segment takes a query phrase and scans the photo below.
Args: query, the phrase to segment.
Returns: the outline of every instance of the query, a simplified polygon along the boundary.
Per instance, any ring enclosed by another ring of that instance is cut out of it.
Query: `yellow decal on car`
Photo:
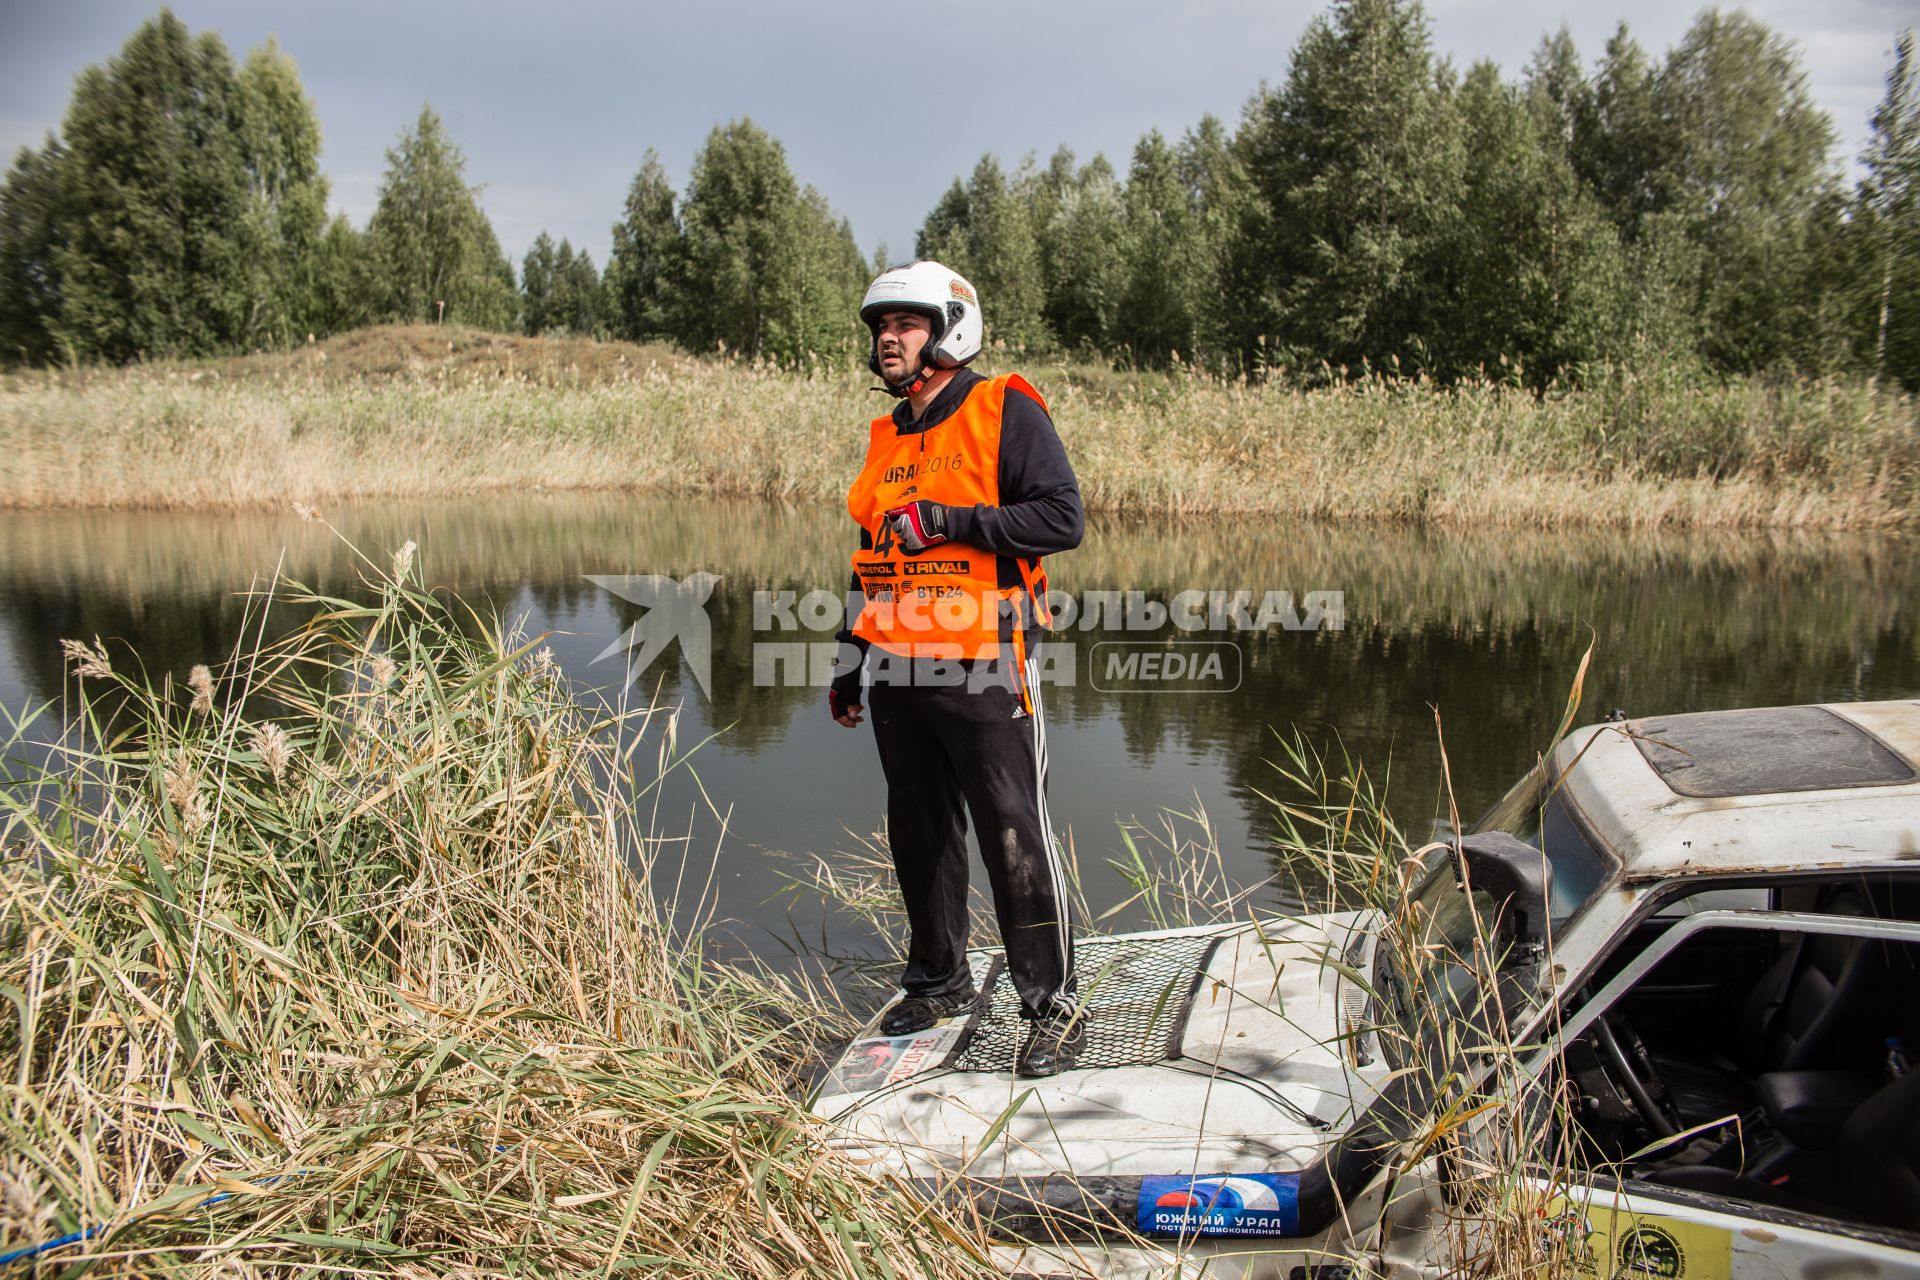
[[[1729,1230],[1658,1215],[1636,1214],[1623,1204],[1596,1201],[1581,1205],[1556,1196],[1544,1209],[1553,1250],[1562,1253],[1572,1275],[1609,1280],[1730,1280],[1732,1245]]]

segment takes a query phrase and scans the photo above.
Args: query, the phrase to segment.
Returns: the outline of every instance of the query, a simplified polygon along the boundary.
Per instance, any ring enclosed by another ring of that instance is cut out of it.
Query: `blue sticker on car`
[[[1142,1177],[1137,1209],[1136,1229],[1145,1234],[1177,1234],[1189,1236],[1294,1236],[1299,1232],[1298,1198],[1300,1175],[1296,1173],[1259,1173],[1192,1177],[1180,1175]]]

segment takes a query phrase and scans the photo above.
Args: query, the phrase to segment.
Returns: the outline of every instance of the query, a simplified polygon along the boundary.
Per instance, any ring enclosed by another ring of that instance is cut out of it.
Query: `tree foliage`
[[[1815,104],[1790,43],[1745,13],[1707,10],[1697,19],[1656,77],[1655,100],[1669,138],[1655,181],[1657,214],[1678,220],[1698,252],[1691,303],[1702,324],[1702,354],[1719,367],[1747,371],[1785,363],[1808,364],[1819,343],[1820,271],[1806,271],[1818,254],[1817,223],[1838,180],[1829,158],[1834,129]]]
[[[1899,36],[1885,94],[1872,118],[1873,132],[1863,158],[1865,174],[1854,196],[1852,225],[1862,249],[1864,281],[1860,346],[1871,353],[1870,368],[1877,376],[1895,378],[1910,387],[1920,387],[1920,66],[1916,66],[1914,36],[1910,29]]]
[[[1255,99],[1243,127],[1242,147],[1255,192],[1270,212],[1259,247],[1267,267],[1256,304],[1293,361],[1357,366],[1363,361],[1378,363],[1432,332],[1437,258],[1454,212],[1460,163],[1450,95],[1436,74],[1425,17],[1418,5],[1394,0],[1342,0],[1307,26],[1282,87]]]
[[[478,191],[465,183],[465,158],[430,105],[424,105],[416,122],[387,153],[387,170],[367,233],[376,318],[411,322],[448,320],[484,328],[504,329],[517,311],[513,272],[478,201]]]
[[[551,329],[578,336],[590,336],[598,333],[600,327],[601,287],[599,275],[586,249],[576,250],[563,238],[555,255],[549,322]]]
[[[544,230],[537,235],[523,261],[521,273],[521,331],[531,336],[537,336],[553,326],[556,253],[552,238]]]
[[[365,325],[372,321],[373,286],[366,234],[353,227],[345,215],[337,215],[329,222],[317,246],[309,332],[319,336]]]
[[[995,157],[982,156],[965,184],[956,181],[929,216],[917,239],[917,256],[940,260],[966,277],[993,305],[984,309],[988,340],[1017,349],[1043,349],[1053,342],[1044,314],[1043,278],[1034,215],[1034,196],[1045,188],[1037,174],[1024,170],[1011,182]]]
[[[49,137],[42,149],[21,148],[0,189],[0,361],[39,364],[55,358],[62,316],[62,294],[58,254],[60,218],[60,173],[65,156],[57,139]]]
[[[1457,101],[1463,154],[1458,211],[1442,255],[1450,286],[1429,346],[1433,362],[1450,369],[1491,367],[1504,357],[1517,357],[1548,371],[1623,355],[1623,335],[1618,320],[1624,272],[1619,238],[1596,197],[1578,180],[1565,142],[1571,122],[1568,107],[1582,91],[1577,68],[1566,63],[1571,45],[1544,45],[1525,86],[1504,84],[1492,63],[1476,64],[1463,79]]]
[[[59,358],[122,361],[252,348],[291,342],[342,314],[326,239],[327,183],[318,166],[320,128],[291,61],[270,41],[237,68],[217,35],[193,35],[169,10],[134,31],[117,55],[79,75],[59,135],[19,154],[0,194],[0,358],[36,362]]]
[[[917,248],[976,277],[990,325],[1140,365],[1164,365],[1178,353],[1216,371],[1326,378],[1392,364],[1448,378],[1497,365],[1539,383],[1614,360],[1660,360],[1706,371],[1828,373],[1869,367],[1912,381],[1914,242],[1915,86],[1910,39],[1901,41],[1860,189],[1849,198],[1838,187],[1832,124],[1813,102],[1796,48],[1747,13],[1704,10],[1672,51],[1652,57],[1622,24],[1589,69],[1565,30],[1548,36],[1516,82],[1484,62],[1462,76],[1432,54],[1426,15],[1417,0],[1338,0],[1308,25],[1280,82],[1253,95],[1235,131],[1207,118],[1172,148],[1156,129],[1142,138],[1123,181],[1099,162],[1077,171],[1069,151],[1008,181],[992,155],[950,186],[924,220]],[[1037,271],[1024,269],[1023,220],[1041,249]],[[1040,325],[1030,325],[1037,279]]]
[[[811,188],[801,188],[788,167],[783,147],[749,119],[715,128],[695,160],[680,211],[680,243],[670,260],[678,267],[666,310],[675,336],[694,349],[721,349],[791,364],[848,348],[865,266],[845,223],[835,220],[823,197]]]
[[[1127,286],[1127,272],[1122,250],[1126,213],[1121,184],[1112,167],[1102,155],[1076,168],[1072,153],[1062,147],[1037,179],[1035,216],[1045,300],[1043,320],[1060,345],[1070,350],[1097,353],[1114,348],[1120,340],[1115,328]]]
[[[1650,54],[1623,23],[1590,64],[1564,29],[1546,37],[1515,79],[1484,62],[1459,72],[1435,55],[1420,0],[1335,0],[1308,24],[1278,81],[1253,93],[1235,127],[1209,116],[1178,137],[1149,129],[1123,167],[1058,149],[1044,166],[983,155],[944,191],[919,228],[915,249],[963,271],[980,291],[990,342],[1023,352],[1065,350],[1151,368],[1179,363],[1227,375],[1335,378],[1393,366],[1448,378],[1496,368],[1537,385],[1612,362],[1668,362],[1697,377],[1723,372],[1866,373],[1920,386],[1920,82],[1910,33],[1899,37],[1857,186],[1842,188],[1832,124],[1813,102],[1797,48],[1746,12],[1705,9],[1671,50]],[[270,42],[236,66],[216,35],[195,35],[165,9],[104,63],[81,74],[59,133],[19,152],[0,186],[0,359],[10,363],[184,355],[278,345],[376,320],[426,320],[659,341],[795,366],[848,355],[865,341],[854,313],[865,281],[887,265],[886,253],[862,254],[846,221],[792,172],[780,142],[746,118],[713,129],[677,195],[656,153],[646,150],[613,230],[603,278],[586,252],[542,233],[523,254],[517,282],[444,125],[428,106],[392,149],[376,212],[364,230],[328,213],[317,122],[292,61]]]
[[[605,316],[611,335],[635,342],[674,337],[678,306],[676,290],[683,273],[680,260],[681,243],[673,190],[655,152],[649,148],[627,194],[623,219],[612,227],[612,247],[603,281]]]
[[[54,256],[60,282],[59,344],[80,357],[124,361],[143,356],[174,356],[238,346],[244,339],[250,315],[249,244],[243,229],[251,206],[241,125],[243,102],[232,60],[216,35],[193,36],[169,11],[144,24],[106,64],[81,72],[63,126]]]
[[[324,261],[320,244],[327,228],[328,183],[319,168],[320,129],[293,62],[272,42],[250,54],[238,74],[239,113],[238,132],[246,180],[244,212],[238,229],[246,280],[246,309],[241,336],[245,346],[269,345],[321,328]]]

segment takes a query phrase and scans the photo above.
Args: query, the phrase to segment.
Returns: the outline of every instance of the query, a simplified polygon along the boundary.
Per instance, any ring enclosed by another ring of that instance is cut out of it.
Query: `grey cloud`
[[[917,223],[948,183],[989,149],[1010,162],[1066,144],[1084,159],[1103,151],[1120,167],[1146,128],[1177,136],[1209,111],[1232,122],[1261,80],[1280,81],[1292,46],[1318,6],[1218,0],[1175,6],[1152,0],[1036,4],[1029,0],[988,0],[969,6],[963,30],[927,36],[921,11],[881,11],[839,0],[813,6],[742,0],[725,7],[559,1],[536,6],[487,0],[468,3],[349,0],[320,5],[174,0],[173,8],[193,29],[216,29],[238,55],[274,33],[297,62],[321,119],[335,204],[361,223],[370,212],[386,150],[427,99],[446,117],[508,252],[518,257],[540,228],[587,248],[601,264],[628,185],[646,147],[656,147],[678,187],[709,129],[747,114],[784,142],[795,171],[849,217],[864,249],[884,240],[897,257],[910,250]],[[131,0],[66,5],[0,0],[0,144],[9,153],[57,125],[76,72],[109,56],[154,7]],[[1763,0],[1753,12],[1801,42],[1814,91],[1834,117],[1848,157],[1857,151],[1886,69],[1885,51],[1913,10],[1892,0],[1847,0],[1815,6]],[[1515,74],[1543,34],[1568,20],[1585,56],[1593,59],[1622,15],[1651,49],[1678,41],[1694,10],[1638,0],[1602,12],[1501,0],[1439,0],[1431,6],[1437,46],[1459,66],[1489,56]]]

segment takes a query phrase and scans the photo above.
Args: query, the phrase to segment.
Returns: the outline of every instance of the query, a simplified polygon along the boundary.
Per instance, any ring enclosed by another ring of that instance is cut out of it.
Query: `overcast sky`
[[[884,241],[896,258],[910,254],[915,228],[944,188],[988,150],[1009,161],[1067,144],[1083,159],[1102,151],[1122,169],[1135,140],[1151,126],[1175,137],[1209,111],[1232,123],[1259,82],[1283,79],[1289,53],[1316,5],[1229,0],[976,1],[951,6],[747,1],[705,5],[573,0],[532,3],[335,0],[293,5],[264,0],[174,0],[173,9],[193,30],[217,30],[237,57],[273,35],[293,57],[320,119],[334,205],[363,226],[373,208],[387,148],[430,100],[460,145],[505,249],[517,259],[542,227],[589,249],[601,265],[628,186],[648,145],[657,149],[678,190],[700,143],[715,124],[746,114],[784,143],[793,170],[849,218],[865,251]],[[59,125],[77,72],[108,57],[158,6],[133,0],[0,0],[0,142],[6,157]],[[1920,0],[1760,0],[1747,10],[1799,43],[1815,97],[1831,113],[1848,161],[1857,154],[1883,87],[1896,31],[1920,23]],[[1516,76],[1543,34],[1565,22],[1590,66],[1620,18],[1657,54],[1679,40],[1697,8],[1649,0],[1582,6],[1503,0],[1431,0],[1435,46],[1460,66],[1487,56]]]

